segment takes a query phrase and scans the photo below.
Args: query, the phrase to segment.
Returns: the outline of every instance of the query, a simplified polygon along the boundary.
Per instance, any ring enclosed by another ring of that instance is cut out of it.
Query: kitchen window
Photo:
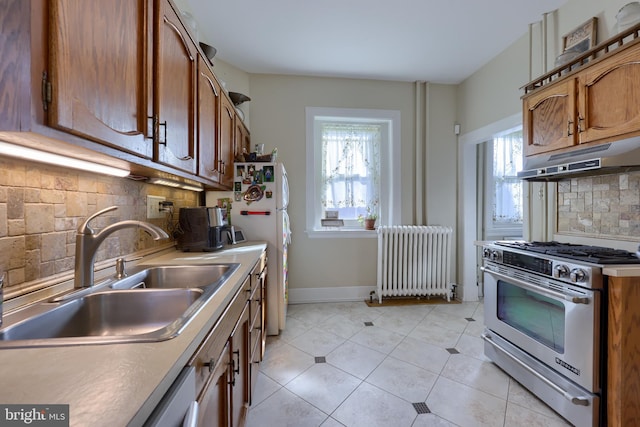
[[[344,233],[344,231],[364,232],[357,217],[373,214],[378,215],[376,225],[394,224],[394,218],[399,218],[400,194],[394,194],[390,189],[399,187],[400,155],[400,115],[399,111],[319,108],[308,107],[306,111],[307,119],[307,231],[311,237],[334,237],[338,232],[340,237],[362,236],[362,233]],[[322,226],[321,220],[326,217],[327,210],[336,213],[345,226]]]
[[[517,177],[517,171],[522,170],[523,148],[522,130],[518,129],[495,137],[487,145],[487,163],[486,200],[485,225],[486,229],[485,236],[499,239],[508,238],[521,238],[523,222],[523,181]]]

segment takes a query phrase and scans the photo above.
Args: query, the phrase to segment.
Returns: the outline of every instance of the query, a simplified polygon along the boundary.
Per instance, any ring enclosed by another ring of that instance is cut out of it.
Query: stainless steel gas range
[[[517,242],[505,241],[483,245],[485,331],[483,335],[485,355],[573,424],[577,426],[591,426],[606,425],[604,406],[606,395],[606,279],[602,274],[603,265],[640,263],[634,253],[607,248],[550,242]]]

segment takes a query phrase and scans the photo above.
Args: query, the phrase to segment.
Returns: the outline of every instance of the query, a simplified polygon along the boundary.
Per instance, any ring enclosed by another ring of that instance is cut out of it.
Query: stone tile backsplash
[[[199,193],[154,185],[125,178],[118,178],[33,163],[0,158],[0,271],[7,271],[6,287],[25,287],[30,283],[73,270],[75,253],[75,234],[79,224],[92,214],[104,208],[115,205],[120,208],[94,220],[91,224],[95,230],[124,219],[134,219],[152,222],[166,230],[170,227],[165,219],[147,220],[146,215],[146,195],[163,196],[174,203],[175,223],[179,207],[198,206]],[[145,232],[126,229],[115,233],[106,239],[97,254],[96,261],[127,255],[166,242],[156,243]]]
[[[640,172],[631,172],[626,173],[567,179],[558,182],[557,219],[557,233],[577,235],[588,237],[609,238],[637,241],[640,236]]]

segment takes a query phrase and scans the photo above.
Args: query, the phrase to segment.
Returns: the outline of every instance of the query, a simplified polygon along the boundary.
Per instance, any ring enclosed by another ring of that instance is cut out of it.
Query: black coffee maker
[[[177,248],[186,252],[204,252],[215,251],[223,248],[225,239],[223,239],[225,226],[223,219],[222,209],[218,207],[194,207],[190,208],[181,208],[179,212],[179,226],[177,240]]]

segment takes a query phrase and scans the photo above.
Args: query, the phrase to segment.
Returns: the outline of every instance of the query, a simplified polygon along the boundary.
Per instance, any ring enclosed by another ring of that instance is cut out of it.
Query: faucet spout
[[[76,246],[74,288],[83,288],[92,286],[94,277],[94,263],[97,250],[104,240],[112,233],[127,228],[140,228],[147,232],[155,240],[170,238],[167,233],[159,227],[146,222],[134,220],[124,220],[110,225],[97,232],[89,226],[90,221],[103,214],[117,209],[117,206],[112,206],[96,213],[89,217],[78,229],[76,239]]]

